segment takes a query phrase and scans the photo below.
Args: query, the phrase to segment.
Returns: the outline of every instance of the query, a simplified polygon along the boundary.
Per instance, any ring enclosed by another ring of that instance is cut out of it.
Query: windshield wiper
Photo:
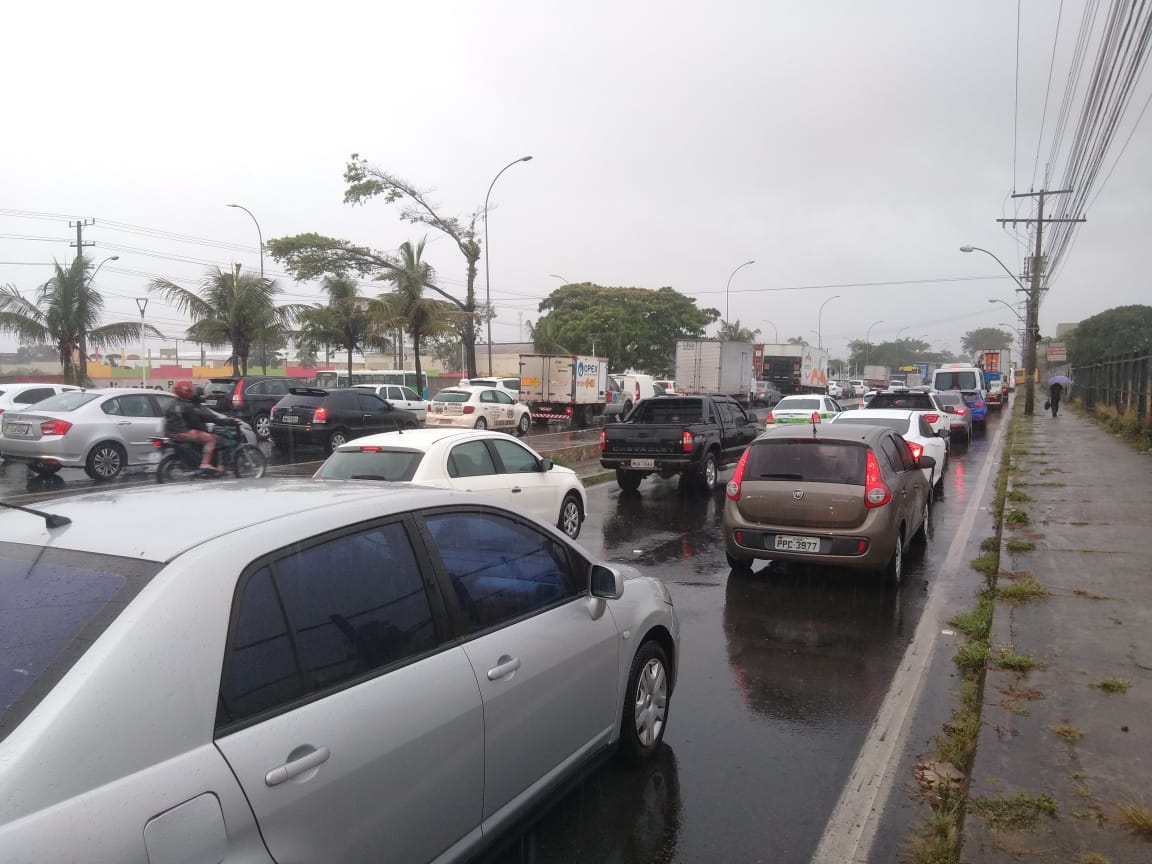
[[[16,510],[39,516],[45,519],[46,527],[50,529],[61,527],[71,524],[72,520],[67,517],[42,511],[19,505],[6,502],[0,501],[0,507]]]
[[[369,480],[391,482],[390,478],[382,475],[370,474],[360,474],[349,477],[348,479],[355,480]]]

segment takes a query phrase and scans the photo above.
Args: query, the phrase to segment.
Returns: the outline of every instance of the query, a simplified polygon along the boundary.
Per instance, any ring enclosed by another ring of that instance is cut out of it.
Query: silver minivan
[[[136,488],[54,500],[23,512],[0,509],[0,858],[6,864],[81,861],[91,864],[145,864],[166,861],[451,862],[467,860],[507,831],[607,749],[644,761],[661,746],[678,664],[679,626],[664,583],[599,564],[553,527],[477,496],[410,485],[282,479]]]

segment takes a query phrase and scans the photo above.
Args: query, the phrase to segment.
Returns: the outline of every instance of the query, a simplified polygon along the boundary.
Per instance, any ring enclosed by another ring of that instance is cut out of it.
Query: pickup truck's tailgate
[[[631,426],[627,424],[612,424],[605,427],[605,445],[603,453],[607,455],[637,455],[648,456],[683,455],[683,435],[685,427],[678,425],[653,425]]]

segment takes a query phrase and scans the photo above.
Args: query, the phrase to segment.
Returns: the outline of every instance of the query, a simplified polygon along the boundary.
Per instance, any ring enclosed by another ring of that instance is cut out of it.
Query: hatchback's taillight
[[[462,413],[465,414],[473,414],[476,410],[475,406],[471,405],[464,405]]]
[[[726,486],[726,497],[737,502],[740,498],[743,474],[745,470],[747,460],[751,448],[747,447],[738,462],[732,478]]]
[[[867,456],[866,471],[866,480],[865,503],[867,508],[876,508],[886,505],[891,499],[891,490],[883,481],[878,461],[873,451],[869,449]]]
[[[913,442],[907,442],[909,449],[914,460],[919,460],[924,452],[924,448],[921,444]]]
[[[685,430],[682,435],[682,451],[685,453],[691,453],[694,449],[694,437],[690,431]]]
[[[967,413],[966,409],[962,407],[956,407],[954,410],[958,416],[962,416]]]
[[[232,401],[233,407],[238,407],[244,405],[243,388],[243,381],[241,380],[236,383],[232,396]]]
[[[41,422],[41,434],[46,436],[49,435],[63,436],[71,429],[73,424],[67,421],[58,419],[54,420]]]
[[[972,407],[977,408],[981,408],[985,407],[985,401],[976,401],[972,403]]]
[[[929,424],[933,424],[937,423],[940,418],[938,414],[934,413],[925,413],[925,419]]]
[[[601,429],[599,439],[601,452],[606,451],[606,430]]]
[[[328,418],[328,413],[326,407],[322,406],[315,409],[313,420],[314,423],[326,423]]]

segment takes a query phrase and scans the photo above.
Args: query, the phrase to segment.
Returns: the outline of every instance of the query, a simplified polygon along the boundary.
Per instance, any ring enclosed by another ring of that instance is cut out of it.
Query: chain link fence
[[[1109,406],[1122,415],[1128,415],[1133,411],[1143,426],[1152,425],[1152,354],[1146,350],[1107,357],[1092,363],[1073,368],[1072,396],[1080,400],[1089,411],[1094,411],[1097,406]]]

